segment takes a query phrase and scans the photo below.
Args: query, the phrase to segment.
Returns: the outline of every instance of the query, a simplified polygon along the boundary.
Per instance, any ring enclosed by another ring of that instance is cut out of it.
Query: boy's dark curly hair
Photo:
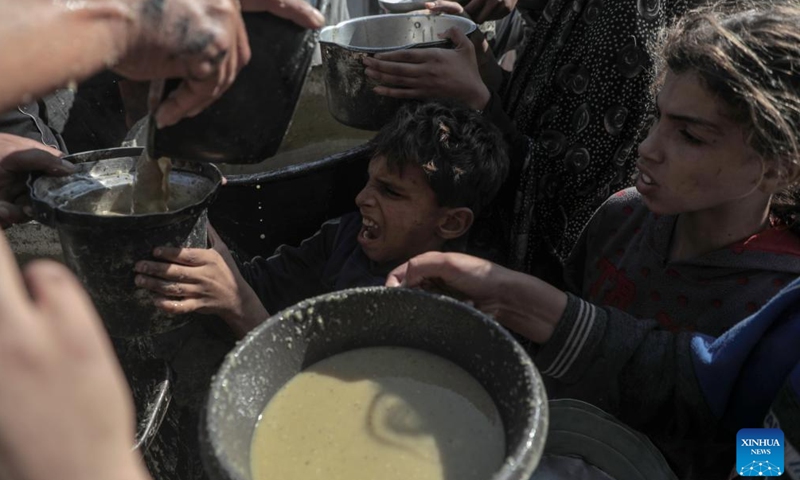
[[[382,129],[371,142],[374,157],[384,156],[390,168],[402,169],[405,165],[414,164],[421,166],[426,175],[440,205],[450,207],[469,207],[477,216],[494,198],[508,174],[509,166],[505,143],[499,130],[478,112],[464,107],[443,103],[434,102],[430,103],[412,103],[401,108],[393,120]]]

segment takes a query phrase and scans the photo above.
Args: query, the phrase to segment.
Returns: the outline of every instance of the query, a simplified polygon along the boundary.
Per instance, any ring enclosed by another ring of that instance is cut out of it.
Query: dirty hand
[[[265,11],[277,16],[291,21],[302,27],[313,29],[322,28],[325,24],[325,17],[316,9],[304,0],[240,0],[241,4],[242,10],[246,12],[254,12]]]
[[[142,480],[149,478],[137,453],[131,450],[134,443],[134,413],[131,395],[100,320],[88,296],[75,278],[65,267],[51,261],[38,261],[29,265],[21,276],[4,236],[0,233],[0,383],[0,477],[24,480],[62,480],[111,479]]]
[[[27,183],[29,173],[39,171],[52,175],[61,176],[74,172],[74,166],[70,163],[59,158],[64,154],[55,149],[24,137],[0,132],[0,228],[5,228],[13,224],[28,220],[30,216],[30,200]]]
[[[439,37],[450,39],[455,45],[454,49],[431,48],[425,49],[407,49],[377,54],[373,58],[365,57],[363,61],[366,66],[365,75],[381,84],[373,88],[377,94],[392,97],[422,99],[451,99],[456,100],[476,110],[481,110],[488,104],[491,94],[481,78],[476,59],[474,46],[468,37],[458,29],[452,27]]]
[[[135,5],[136,16],[128,33],[121,60],[112,68],[118,73],[133,80],[144,80],[177,77],[184,80],[160,105],[156,114],[156,121],[160,127],[172,125],[184,117],[197,115],[230,87],[240,70],[249,62],[251,55],[248,39],[237,0],[126,0]]]
[[[169,313],[180,314],[196,311],[200,313],[220,316],[239,334],[245,333],[268,317],[266,311],[255,293],[242,277],[227,247],[214,230],[209,228],[210,249],[159,247],[154,250],[153,255],[165,262],[149,261],[139,261],[135,266],[136,275],[135,282],[137,286],[155,292],[154,302],[157,307]]]
[[[566,293],[534,277],[502,267],[486,260],[459,253],[429,252],[413,258],[389,273],[386,282],[387,287],[422,288],[469,301],[474,307],[495,318],[498,322],[538,343],[544,343],[550,338],[566,307]]]

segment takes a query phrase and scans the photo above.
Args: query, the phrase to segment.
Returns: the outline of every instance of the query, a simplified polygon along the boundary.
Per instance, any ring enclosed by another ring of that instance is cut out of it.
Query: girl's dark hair
[[[409,164],[421,166],[440,205],[451,207],[470,207],[477,216],[494,198],[508,174],[509,164],[505,143],[499,130],[478,112],[459,106],[433,102],[421,104],[414,103],[404,106],[390,123],[383,127],[372,141],[373,156],[384,156],[390,168],[400,169]]]
[[[708,89],[725,103],[728,116],[745,127],[748,143],[763,159],[775,167],[787,185],[792,184],[800,174],[800,143],[797,136],[800,131],[800,9],[797,2],[778,2],[760,1],[756,3],[740,2],[736,8],[720,4],[690,13],[664,34],[660,47],[661,54],[655,56],[661,62],[655,88],[659,88],[667,71],[678,73],[695,72]]]

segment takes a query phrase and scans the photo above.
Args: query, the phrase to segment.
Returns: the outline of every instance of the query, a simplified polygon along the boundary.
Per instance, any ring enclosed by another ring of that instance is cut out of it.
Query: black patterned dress
[[[652,106],[651,84],[654,77],[654,67],[648,48],[665,25],[688,8],[688,0],[550,0],[534,28],[524,51],[502,96],[503,109],[514,123],[518,132],[528,137],[528,144],[517,180],[508,256],[510,266],[537,275],[542,265],[562,260],[567,256],[596,208],[613,192],[630,185],[643,125]]]

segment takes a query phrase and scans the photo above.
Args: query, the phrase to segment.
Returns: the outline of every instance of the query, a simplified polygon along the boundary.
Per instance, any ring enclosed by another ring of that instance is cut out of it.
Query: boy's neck
[[[771,197],[767,196],[763,202],[739,202],[701,211],[684,213],[678,215],[670,243],[669,261],[680,261],[696,257],[719,249],[745,239],[765,229],[769,224],[769,209]]]

